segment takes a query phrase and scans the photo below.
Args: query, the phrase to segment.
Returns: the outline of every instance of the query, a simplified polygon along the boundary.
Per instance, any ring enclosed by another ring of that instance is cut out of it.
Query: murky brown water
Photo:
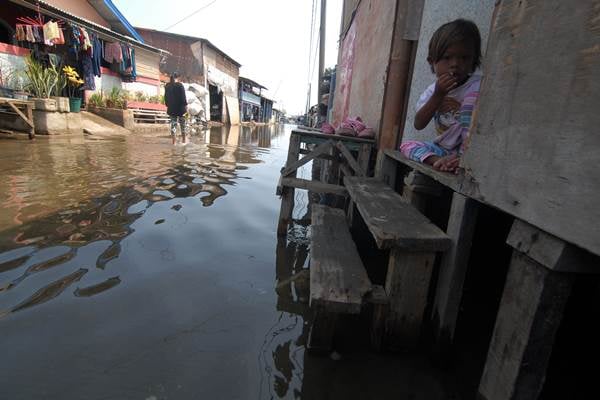
[[[131,136],[108,139],[82,138],[0,142],[0,399],[353,399],[382,398],[449,399],[447,385],[419,358],[374,355],[358,342],[339,349],[341,360],[304,353],[310,318],[307,308],[308,227],[298,224],[287,239],[277,241],[276,226],[280,202],[274,193],[289,141],[289,126],[254,128],[217,128],[194,137],[188,146],[171,146],[168,137]],[[350,321],[349,329],[364,326]]]

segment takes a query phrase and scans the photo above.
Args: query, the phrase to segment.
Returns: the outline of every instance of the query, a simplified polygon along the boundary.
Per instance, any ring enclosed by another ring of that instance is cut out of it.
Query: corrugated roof
[[[152,29],[139,27],[135,27],[136,30],[150,32],[160,34],[194,42],[201,41],[208,44],[218,52],[227,58],[238,67],[241,67],[242,65],[208,40],[204,38],[196,37],[168,32]]]
[[[111,0],[86,0],[104,19],[108,21],[113,29],[122,34],[126,35],[130,35],[138,41],[144,43],[143,39],[124,16],[118,9]]]
[[[167,51],[148,45],[133,38],[119,33],[81,17],[75,15],[65,10],[59,8],[41,0],[8,0],[12,2],[37,11],[39,5],[40,12],[58,18],[66,19],[92,30],[102,36],[108,37],[110,39],[128,43],[134,46],[158,53],[168,53]]]

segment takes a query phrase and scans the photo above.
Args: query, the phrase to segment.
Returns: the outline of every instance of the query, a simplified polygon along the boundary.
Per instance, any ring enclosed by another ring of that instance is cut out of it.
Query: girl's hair
[[[428,58],[433,64],[441,60],[448,48],[453,45],[460,43],[472,46],[474,51],[474,59],[472,69],[473,72],[481,63],[481,37],[476,24],[471,21],[463,19],[458,19],[445,24],[436,30],[431,39],[429,45]]]

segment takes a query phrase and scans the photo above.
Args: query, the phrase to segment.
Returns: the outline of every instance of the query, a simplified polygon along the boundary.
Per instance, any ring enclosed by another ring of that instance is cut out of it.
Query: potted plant
[[[25,58],[25,74],[28,80],[28,89],[33,95],[35,97],[42,99],[48,99],[57,83],[59,73],[55,66],[45,67],[34,59],[30,54],[29,56]]]
[[[70,109],[71,112],[79,112],[81,105],[81,97],[78,95],[84,82],[79,76],[77,72],[73,67],[69,66],[63,67],[63,72],[66,77],[67,81],[67,85],[69,97]]]

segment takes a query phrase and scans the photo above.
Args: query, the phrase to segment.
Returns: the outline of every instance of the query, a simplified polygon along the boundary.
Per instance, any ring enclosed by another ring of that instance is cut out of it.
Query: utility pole
[[[318,85],[317,96],[318,94],[317,104],[321,103],[323,94],[321,90],[321,85],[324,73],[325,51],[326,24],[326,0],[321,0],[320,25],[320,30],[319,53],[319,66],[318,81]]]

